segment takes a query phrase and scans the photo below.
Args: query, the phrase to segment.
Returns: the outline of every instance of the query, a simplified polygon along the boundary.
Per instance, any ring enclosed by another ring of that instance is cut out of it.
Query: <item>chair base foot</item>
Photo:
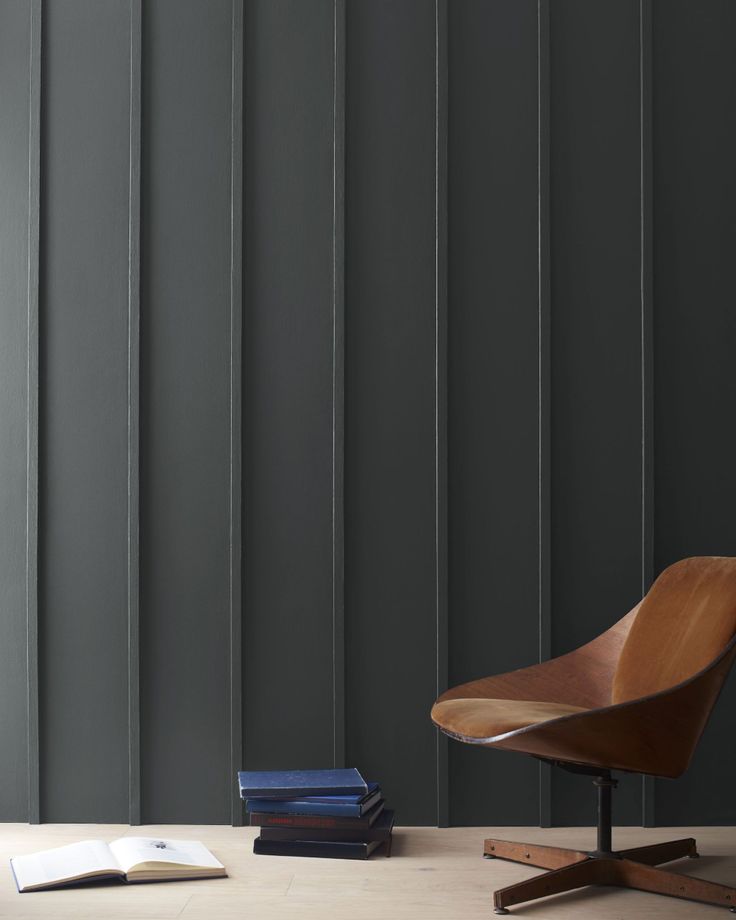
[[[692,837],[604,854],[491,839],[484,841],[484,856],[509,860],[547,869],[544,873],[494,892],[494,913],[507,915],[509,906],[593,885],[624,887],[728,908],[736,914],[736,889],[702,879],[657,868],[659,864],[682,858],[698,858],[696,843]]]

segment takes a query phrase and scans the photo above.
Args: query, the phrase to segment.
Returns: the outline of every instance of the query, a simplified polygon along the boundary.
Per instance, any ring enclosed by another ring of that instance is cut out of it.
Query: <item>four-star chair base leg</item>
[[[524,902],[592,885],[623,887],[681,898],[728,908],[736,914],[736,889],[705,880],[656,868],[658,864],[685,857],[694,858],[698,856],[694,838],[683,839],[607,853],[591,853],[555,847],[519,843],[494,839],[485,840],[484,856],[488,858],[500,858],[547,869],[544,873],[494,892],[494,909],[497,914],[507,914],[509,907]]]

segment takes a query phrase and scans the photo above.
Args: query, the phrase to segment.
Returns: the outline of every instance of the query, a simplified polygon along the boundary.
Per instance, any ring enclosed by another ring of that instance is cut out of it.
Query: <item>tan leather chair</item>
[[[460,685],[441,695],[432,708],[432,721],[447,735],[462,742],[529,754],[572,772],[592,775],[598,791],[598,849],[588,852],[486,839],[483,856],[511,860],[551,870],[543,874],[494,892],[495,913],[505,914],[511,905],[589,885],[616,885],[724,906],[736,913],[736,889],[656,868],[659,864],[683,857],[697,857],[696,842],[691,838],[615,852],[611,840],[611,790],[616,784],[611,769],[670,778],[679,777],[687,767],[736,654],[736,557],[693,557],[670,566],[658,578],[642,601],[607,632],[571,653],[534,666]]]

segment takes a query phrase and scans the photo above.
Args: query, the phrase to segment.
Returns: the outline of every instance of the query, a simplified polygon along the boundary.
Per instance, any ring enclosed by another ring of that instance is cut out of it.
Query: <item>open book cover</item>
[[[117,878],[124,882],[135,882],[213,878],[227,875],[225,868],[202,843],[197,841],[165,840],[157,838],[123,837],[108,844],[101,840],[89,840],[36,853],[11,858],[10,862],[19,892],[34,891],[108,878]]]

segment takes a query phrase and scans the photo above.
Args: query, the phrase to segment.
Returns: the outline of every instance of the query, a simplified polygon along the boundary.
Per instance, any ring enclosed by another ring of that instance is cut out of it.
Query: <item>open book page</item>
[[[157,874],[176,875],[197,874],[225,875],[224,867],[203,844],[197,841],[165,840],[158,838],[122,837],[110,844],[110,849],[120,868],[127,874],[134,874],[138,871],[153,871]]]
[[[20,892],[38,887],[46,887],[86,878],[115,874],[120,875],[121,870],[108,844],[100,840],[87,840],[82,842],[22,856],[12,857],[11,862]]]

